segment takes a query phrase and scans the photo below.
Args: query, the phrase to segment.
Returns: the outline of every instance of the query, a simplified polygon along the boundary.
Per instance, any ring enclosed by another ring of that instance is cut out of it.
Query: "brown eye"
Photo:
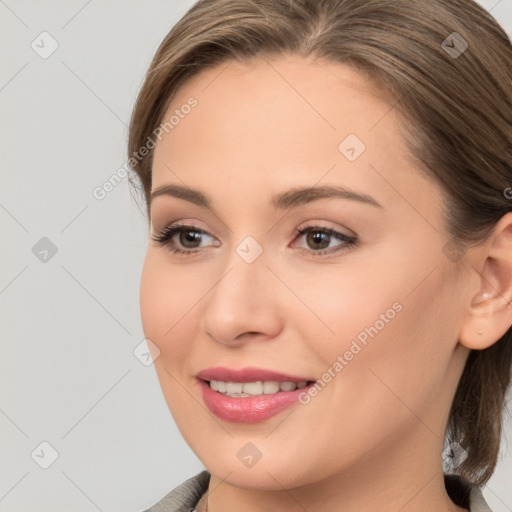
[[[153,240],[162,246],[167,246],[171,252],[184,255],[198,252],[208,245],[219,246],[219,242],[211,235],[205,231],[193,226],[177,225],[179,226],[169,226],[165,228],[159,233],[152,236]],[[213,240],[209,244],[200,244],[209,238]]]
[[[328,227],[316,226],[310,226],[296,231],[297,235],[297,239],[304,238],[304,243],[299,245],[300,248],[309,252],[314,255],[320,255],[330,253],[334,253],[348,249],[356,244],[357,237],[344,234]],[[332,242],[338,242],[333,245]]]
[[[202,232],[197,231],[193,230],[182,230],[176,234],[179,234],[179,242],[183,247],[192,249],[198,247],[198,245],[193,245],[197,243],[201,244],[200,243],[202,238]]]
[[[325,232],[317,231],[311,231],[307,233],[306,240],[309,246],[313,249],[323,249],[328,248],[331,236]]]

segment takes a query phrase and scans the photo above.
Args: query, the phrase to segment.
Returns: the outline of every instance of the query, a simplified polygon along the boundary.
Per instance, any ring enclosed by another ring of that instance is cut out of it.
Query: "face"
[[[442,191],[415,166],[400,135],[399,115],[364,76],[348,66],[296,57],[281,57],[270,62],[260,59],[226,64],[200,73],[178,91],[164,119],[176,114],[180,118],[155,146],[152,173],[151,236],[143,269],[140,300],[144,334],[159,350],[155,366],[165,398],[182,435],[209,471],[235,485],[253,489],[291,487],[327,479],[345,471],[357,472],[370,464],[440,460],[447,412],[465,359],[457,340],[462,320],[462,298],[465,285],[444,247],[448,239],[441,217]]]

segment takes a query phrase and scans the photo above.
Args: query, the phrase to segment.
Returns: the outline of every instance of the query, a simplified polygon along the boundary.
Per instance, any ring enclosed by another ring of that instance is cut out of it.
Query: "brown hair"
[[[141,160],[138,153],[155,132],[176,92],[189,79],[203,70],[234,59],[245,60],[251,57],[291,54],[302,56],[312,55],[329,61],[349,64],[365,74],[396,99],[395,107],[401,114],[404,139],[421,169],[440,183],[445,194],[444,216],[448,234],[459,248],[484,240],[501,217],[512,210],[512,202],[506,192],[512,184],[512,45],[506,33],[488,12],[471,0],[266,0],[199,0],[170,31],[155,54],[138,97],[131,120],[128,147],[131,166],[140,179],[149,217],[151,182],[152,152]],[[446,439],[456,441],[469,453],[467,458],[456,471],[474,483],[483,484],[491,477],[498,459],[506,391],[510,381],[512,360],[512,328],[489,349],[471,351],[452,403]]]

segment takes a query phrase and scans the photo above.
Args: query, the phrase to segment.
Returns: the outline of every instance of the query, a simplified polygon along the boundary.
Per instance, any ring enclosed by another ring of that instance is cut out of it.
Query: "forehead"
[[[234,156],[232,149],[236,147],[245,154],[258,153],[262,157],[263,150],[275,157],[279,153],[294,161],[293,155],[286,149],[292,149],[297,158],[316,147],[316,151],[337,151],[339,143],[350,133],[356,134],[368,146],[374,145],[375,140],[392,139],[395,149],[400,141],[395,129],[388,130],[395,119],[384,90],[378,88],[363,75],[346,65],[291,56],[268,60],[256,58],[244,62],[230,61],[200,72],[179,89],[164,116],[163,124],[174,116],[172,129],[162,137],[165,144],[159,144],[155,151],[155,160],[163,153],[172,153],[174,160],[181,160],[186,146],[188,159],[193,145],[203,152],[213,149],[226,150],[225,156]],[[191,109],[187,104],[193,96],[198,105]],[[381,123],[385,130],[374,130]]]
[[[247,199],[256,193],[276,192],[298,184],[312,185],[325,178],[379,196],[383,203],[389,203],[398,192],[403,196],[418,197],[417,188],[421,185],[424,196],[429,183],[420,182],[420,173],[410,171],[414,164],[400,132],[399,116],[393,106],[393,98],[365,76],[348,65],[291,56],[271,60],[255,59],[244,62],[230,61],[198,73],[178,91],[164,116],[164,122],[173,116],[177,122],[155,147],[153,162],[153,189],[169,183],[178,183],[205,190],[224,197],[245,194]],[[192,97],[195,102],[194,108],[188,108]]]
[[[308,124],[313,129],[330,133],[345,129],[350,125],[355,130],[358,124],[362,130],[368,130],[363,118],[366,110],[373,110],[372,118],[375,123],[379,120],[378,114],[389,111],[390,103],[395,103],[390,93],[378,86],[367,76],[347,65],[317,59],[294,56],[284,56],[274,59],[254,58],[244,61],[229,61],[212,68],[201,71],[180,88],[169,106],[166,117],[183,107],[192,96],[198,100],[198,106],[193,113],[206,114],[202,119],[214,117],[216,124],[226,118],[226,123],[217,124],[218,129],[230,124],[232,120],[245,125],[254,125],[271,132],[274,126],[281,127],[288,122],[288,127]]]

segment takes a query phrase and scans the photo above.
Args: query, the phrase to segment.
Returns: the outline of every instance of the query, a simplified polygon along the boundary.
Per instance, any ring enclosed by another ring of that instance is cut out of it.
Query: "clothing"
[[[192,512],[201,497],[207,490],[210,477],[210,473],[205,470],[182,483],[153,506],[144,512]],[[492,512],[484,498],[479,487],[471,484],[457,475],[445,474],[445,486],[450,497],[458,506],[468,509],[472,512]]]

